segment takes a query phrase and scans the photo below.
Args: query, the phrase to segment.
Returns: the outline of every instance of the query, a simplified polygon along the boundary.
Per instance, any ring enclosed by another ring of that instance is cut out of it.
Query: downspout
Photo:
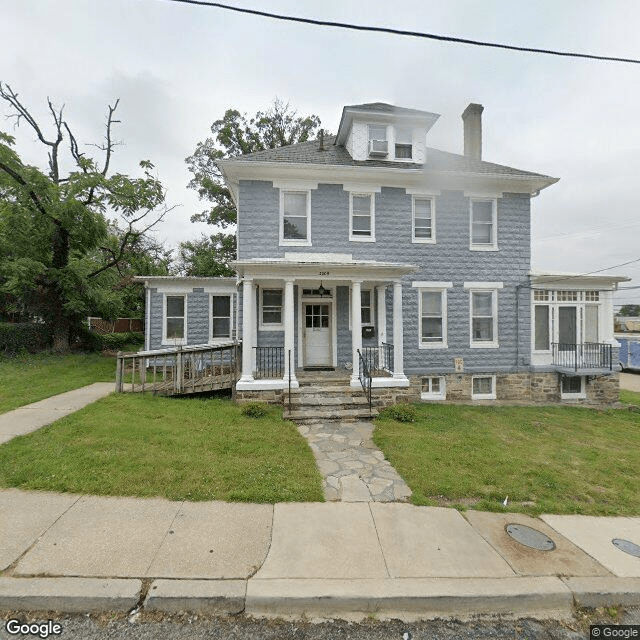
[[[150,302],[151,298],[151,294],[150,289],[147,282],[145,282],[146,299],[145,312],[145,350],[149,351],[150,349],[151,318],[151,306]]]

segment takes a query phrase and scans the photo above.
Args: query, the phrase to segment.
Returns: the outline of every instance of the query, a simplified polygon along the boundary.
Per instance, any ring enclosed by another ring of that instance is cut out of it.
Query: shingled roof
[[[343,146],[334,144],[336,137],[326,136],[324,142],[324,150],[319,150],[319,142],[315,140],[256,152],[235,157],[230,160],[277,163],[298,164],[350,166],[355,167],[380,167],[404,169],[422,169],[422,165],[415,163],[399,162],[371,159],[362,161],[354,160]],[[451,153],[432,148],[427,148],[426,159],[426,167],[432,170],[471,173],[498,174],[525,177],[537,177],[553,179],[546,175],[517,169],[489,162],[475,160],[463,155]]]

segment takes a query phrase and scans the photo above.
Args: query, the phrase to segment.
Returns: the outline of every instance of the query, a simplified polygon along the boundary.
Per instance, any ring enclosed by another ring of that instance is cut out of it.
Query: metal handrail
[[[394,345],[386,342],[382,342],[380,346],[381,354],[381,369],[385,370],[390,373],[394,372],[393,371],[394,359]]]
[[[256,356],[256,370],[254,374],[254,379],[282,379],[284,375],[284,347],[277,346],[271,347],[254,347]]]
[[[370,416],[372,412],[372,378],[371,373],[363,356],[358,348],[357,351],[359,358],[359,379],[368,402],[369,410]]]
[[[552,343],[552,363],[557,366],[572,368],[576,371],[579,369],[613,369],[613,352],[612,345],[604,343]]]

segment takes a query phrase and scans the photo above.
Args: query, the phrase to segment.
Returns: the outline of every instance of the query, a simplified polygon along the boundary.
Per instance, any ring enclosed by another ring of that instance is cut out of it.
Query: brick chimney
[[[464,155],[471,159],[478,160],[482,160],[482,119],[483,105],[472,103],[467,106],[462,115],[464,131]]]

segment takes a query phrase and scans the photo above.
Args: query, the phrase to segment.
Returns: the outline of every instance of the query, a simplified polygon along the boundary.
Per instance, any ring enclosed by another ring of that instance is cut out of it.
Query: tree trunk
[[[55,352],[60,353],[67,353],[70,349],[70,325],[66,318],[60,318],[52,325],[52,347]]]

